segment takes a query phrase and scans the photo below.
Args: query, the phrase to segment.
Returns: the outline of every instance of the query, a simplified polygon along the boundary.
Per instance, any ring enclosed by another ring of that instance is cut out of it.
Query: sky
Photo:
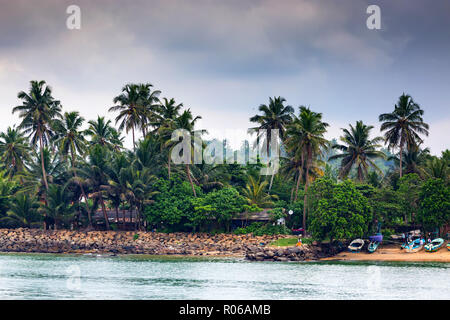
[[[425,110],[424,119],[430,126],[430,134],[423,143],[436,155],[447,149],[450,123],[450,0],[389,0],[383,1],[369,0],[159,0],[98,1],[32,0],[0,0],[0,131],[18,122],[18,116],[11,113],[12,108],[20,103],[16,93],[29,89],[29,80],[45,80],[53,89],[53,95],[62,102],[64,111],[78,110],[87,120],[102,116],[113,119],[115,115],[106,111],[126,83],[149,83],[162,92],[161,97],[173,98],[202,118],[198,128],[207,129],[211,137],[222,138],[225,132],[234,130],[243,132],[252,125],[248,119],[256,113],[259,105],[268,102],[270,96],[283,96],[297,111],[298,106],[305,105],[318,112],[322,112],[324,120],[330,124],[327,139],[341,136],[341,129],[360,120],[375,127],[373,136],[380,135],[378,114],[392,111],[399,96],[405,91]],[[71,30],[66,27],[68,5],[78,5],[81,10],[81,30]],[[381,11],[381,30],[367,29],[367,6],[377,4]],[[131,146],[131,138],[127,136],[127,145]]]

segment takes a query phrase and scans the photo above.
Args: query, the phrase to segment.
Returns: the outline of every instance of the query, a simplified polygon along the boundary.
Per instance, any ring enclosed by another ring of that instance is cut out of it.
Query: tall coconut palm
[[[56,137],[56,142],[59,146],[59,150],[63,156],[70,156],[72,169],[75,180],[77,182],[76,160],[78,155],[81,155],[85,152],[86,148],[85,132],[80,130],[85,118],[80,116],[78,112],[74,111],[75,112],[64,113],[63,119],[55,122]],[[88,200],[82,183],[78,183],[82,195],[85,201],[85,206],[88,213],[89,211]],[[90,225],[91,228],[91,221],[89,221]]]
[[[170,161],[171,151],[173,147],[176,142],[171,140],[172,132],[175,130],[184,130],[188,132],[191,137],[191,156],[194,157],[194,152],[192,150],[202,148],[201,141],[197,141],[195,137],[195,133],[200,134],[200,135],[207,132],[204,130],[194,131],[195,125],[197,121],[202,118],[199,116],[193,117],[192,113],[189,109],[184,111],[181,115],[161,128],[161,136],[164,137],[166,147],[169,148],[169,167],[170,165]],[[185,165],[185,169],[187,178],[191,186],[194,195],[196,198],[196,193],[190,170],[190,160]]]
[[[258,109],[263,115],[256,115],[250,118],[250,121],[259,124],[258,126],[250,129],[257,130],[261,130],[258,138],[266,139],[265,140],[267,151],[267,156],[269,157],[270,142],[272,137],[272,133],[271,130],[278,130],[279,134],[279,138],[283,141],[285,137],[286,127],[292,120],[292,114],[294,113],[294,109],[290,106],[286,106],[283,104],[287,101],[281,97],[277,97],[271,98],[270,96],[268,105],[264,104],[261,104]],[[274,174],[272,174],[269,186],[269,193],[273,183]]]
[[[353,167],[356,167],[358,180],[362,181],[367,177],[369,167],[371,167],[380,173],[381,171],[374,162],[373,159],[379,158],[386,159],[385,154],[376,149],[382,147],[378,143],[382,141],[383,137],[376,137],[370,140],[370,132],[375,127],[366,125],[361,121],[357,121],[355,127],[350,124],[350,130],[346,129],[342,129],[345,134],[339,139],[345,144],[336,144],[332,147],[342,151],[342,154],[336,154],[330,157],[329,160],[337,159],[341,159],[340,172],[340,178],[346,178]]]
[[[399,166],[400,177],[402,177],[403,152],[405,145],[408,149],[413,146],[423,142],[419,134],[423,134],[428,136],[429,125],[424,122],[422,117],[424,112],[417,103],[413,100],[411,96],[403,93],[395,106],[393,112],[379,115],[379,121],[382,122],[381,131],[386,131],[384,136],[386,144],[391,148],[399,147]]]
[[[155,117],[156,121],[152,124],[155,128],[156,132],[160,128],[166,123],[172,121],[180,115],[180,111],[184,105],[181,103],[176,103],[174,98],[168,99],[164,97],[162,103],[158,107]]]
[[[48,143],[54,134],[53,126],[54,120],[61,117],[61,106],[59,101],[53,98],[51,88],[47,85],[45,81],[31,81],[31,86],[28,93],[22,91],[18,93],[18,98],[22,100],[22,104],[13,108],[13,113],[19,112],[19,117],[23,119],[18,127],[30,135],[32,145],[36,145],[39,143],[40,154],[43,179],[46,188],[48,191],[48,183],[45,169],[43,152],[44,148]]]
[[[103,117],[98,116],[96,121],[92,120],[88,121],[89,127],[84,133],[85,135],[90,137],[90,142],[91,146],[98,145],[103,146],[111,150],[117,150],[117,144],[120,143],[121,145],[121,141],[117,131],[111,126],[111,121],[107,120]]]
[[[311,111],[309,108],[302,106],[299,109],[300,113],[298,117],[294,116],[292,123],[288,126],[286,143],[288,151],[293,154],[296,158],[300,160],[302,164],[305,163],[305,176],[304,197],[303,222],[304,234],[306,234],[306,224],[307,192],[310,181],[310,171],[314,157],[320,154],[322,149],[328,145],[328,141],[324,137],[328,124],[322,121],[322,114]],[[297,187],[295,198],[296,202],[298,187]],[[297,177],[300,179],[301,175]]]
[[[23,133],[15,128],[8,127],[6,132],[0,133],[0,157],[2,164],[1,168],[7,171],[9,177],[13,177],[19,172],[24,171],[24,162],[29,161],[31,159],[30,155],[31,151],[28,142]]]
[[[171,176],[171,149],[174,144],[170,142],[172,132],[174,129],[174,120],[180,116],[180,111],[183,106],[182,103],[177,104],[173,98],[170,99],[164,98],[163,103],[159,106],[158,111],[156,114],[156,121],[152,124],[158,134],[158,136],[161,141],[161,151],[164,147],[167,151],[167,156],[168,174],[169,180]]]
[[[114,98],[113,101],[116,105],[111,107],[108,111],[112,112],[119,111],[119,115],[115,118],[117,124],[120,121],[119,130],[125,130],[127,134],[130,130],[132,131],[133,147],[135,149],[135,128],[142,128],[144,137],[145,137],[145,129],[149,121],[151,121],[154,110],[155,103],[159,91],[150,92],[151,84],[127,84],[122,89],[122,93]]]

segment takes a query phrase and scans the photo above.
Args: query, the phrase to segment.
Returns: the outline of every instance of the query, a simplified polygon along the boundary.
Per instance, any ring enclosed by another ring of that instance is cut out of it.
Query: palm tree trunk
[[[88,217],[88,227],[91,228],[92,228],[92,221],[91,212],[89,208],[88,201],[88,199],[85,193],[84,188],[80,182],[80,189],[83,197],[85,201],[85,206],[87,211]],[[75,161],[75,156],[73,152],[74,151],[71,151],[72,163],[72,167],[74,174],[75,179],[78,179],[76,172]]]
[[[197,197],[195,189],[193,183],[190,173],[190,171],[189,164],[186,164],[186,173],[190,183],[194,196],[195,197]]]
[[[302,172],[299,172],[299,174],[297,180],[295,191],[294,203],[295,201],[296,203],[298,196],[298,191],[301,178]]]
[[[105,221],[105,225],[107,230],[111,230],[110,229],[108,218],[106,211],[106,209],[103,198],[100,194],[100,201],[104,217]]]
[[[135,137],[134,126],[132,126],[132,133],[133,145],[133,149],[135,152]]]
[[[39,134],[40,149],[40,153],[42,170],[44,184],[46,188],[47,191],[48,189],[47,174],[46,174],[44,158],[43,151],[43,139],[41,131]]]
[[[47,176],[45,168],[45,165],[43,151],[43,141],[42,132],[39,132],[39,136],[40,150],[41,163],[43,179],[46,190],[47,191],[48,191],[48,187]],[[46,216],[46,213],[44,213],[43,229],[46,230],[47,228],[45,220]],[[47,204],[46,195],[45,193],[44,195],[44,200],[45,204]]]
[[[399,157],[400,161],[399,166],[399,175],[401,179],[402,176],[402,163],[403,147],[403,140],[400,144],[400,153]]]
[[[305,178],[304,198],[303,217],[302,223],[303,225],[303,235],[305,238],[306,234],[306,219],[307,209],[306,211],[307,203],[307,194],[309,182],[309,170],[311,158],[312,157],[311,146],[308,146],[307,153],[306,171]]]
[[[290,202],[290,204],[292,204],[294,193],[295,187],[294,185],[291,189]]]

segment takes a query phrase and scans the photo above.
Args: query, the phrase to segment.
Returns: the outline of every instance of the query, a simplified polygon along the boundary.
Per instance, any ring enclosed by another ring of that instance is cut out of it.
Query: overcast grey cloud
[[[31,79],[44,79],[54,88],[54,94],[68,110],[79,109],[86,118],[92,118],[99,114],[112,118],[106,111],[124,84],[130,82],[150,82],[166,96],[175,98],[203,117],[201,125],[207,129],[249,128],[248,118],[256,112],[258,105],[267,101],[269,96],[282,95],[294,106],[305,105],[324,113],[324,118],[332,125],[328,137],[338,137],[341,128],[360,119],[377,126],[377,114],[390,111],[401,92],[409,92],[425,109],[425,120],[431,124],[430,137],[425,141],[435,155],[447,147],[448,128],[450,123],[449,101],[450,43],[450,2],[445,0],[425,1],[306,0],[278,1],[265,0],[229,1],[209,0],[112,1],[0,0],[0,130],[4,129],[17,118],[11,114],[11,108],[17,104],[16,92],[26,89]],[[82,30],[68,30],[65,23],[67,5],[79,5],[82,11]],[[368,4],[379,4],[382,15],[382,30],[368,30],[366,26]]]

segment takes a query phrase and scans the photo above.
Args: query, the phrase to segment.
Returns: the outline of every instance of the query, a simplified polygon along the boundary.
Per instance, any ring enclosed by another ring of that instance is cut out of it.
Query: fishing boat
[[[415,239],[404,246],[404,250],[405,248],[406,252],[411,253],[417,252],[423,249],[424,245],[424,241],[421,239]]]
[[[349,251],[354,252],[360,252],[362,248],[364,245],[364,240],[360,239],[356,239],[352,241],[348,247]]]
[[[435,252],[439,250],[444,244],[445,240],[441,238],[437,238],[432,241],[432,242],[425,245],[425,251],[428,252]]]
[[[375,252],[379,246],[380,244],[380,242],[376,241],[371,241],[368,246],[368,252],[371,253]]]
[[[447,244],[447,248],[450,252],[450,243]]]
[[[370,242],[368,246],[368,252],[371,253],[375,252],[381,243],[383,239],[383,237],[381,233],[377,233],[376,235],[372,236],[369,237]]]

